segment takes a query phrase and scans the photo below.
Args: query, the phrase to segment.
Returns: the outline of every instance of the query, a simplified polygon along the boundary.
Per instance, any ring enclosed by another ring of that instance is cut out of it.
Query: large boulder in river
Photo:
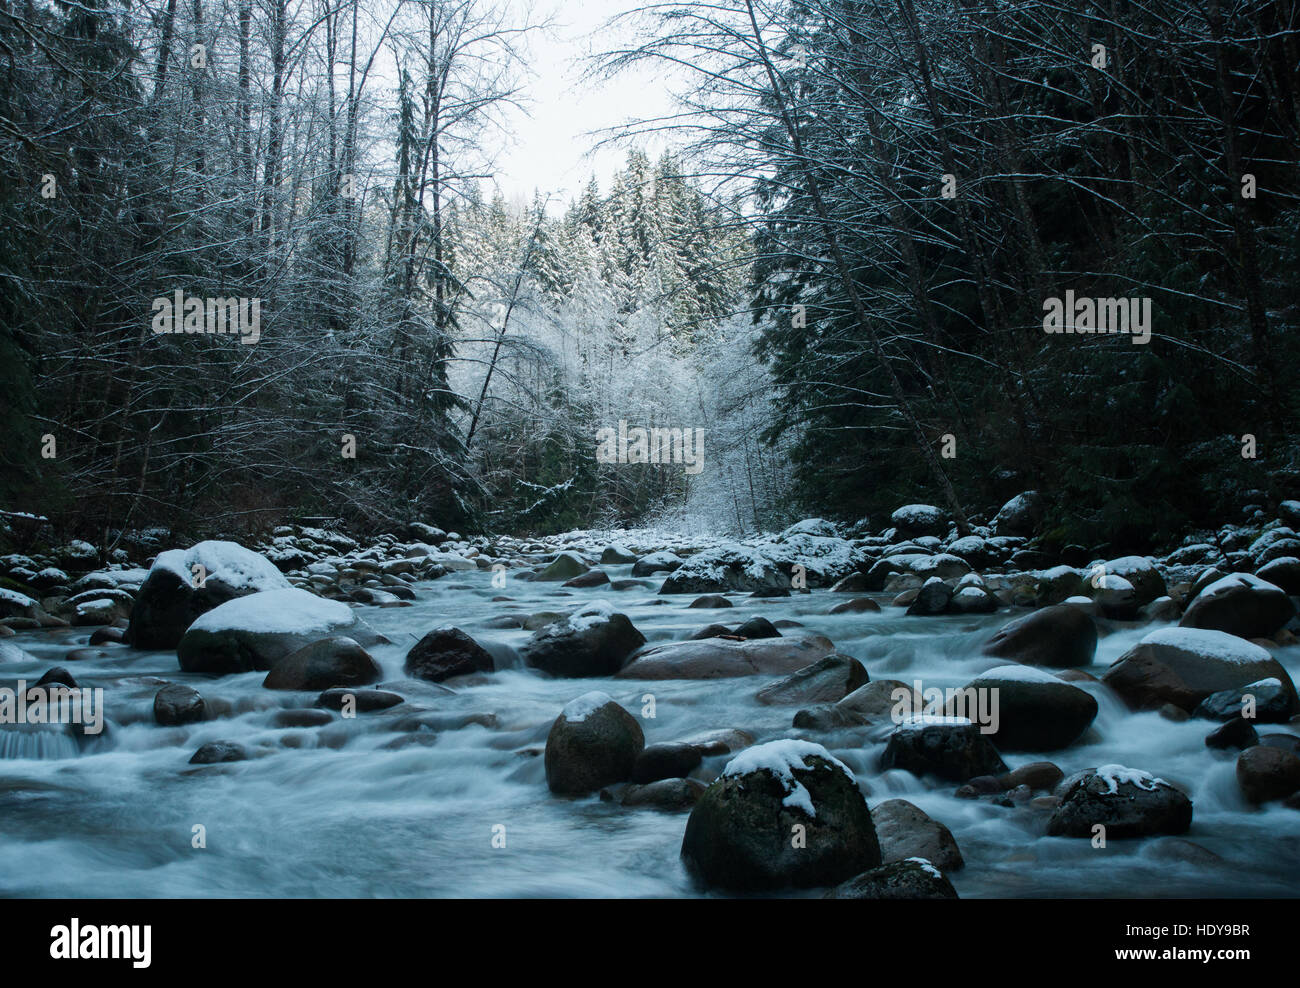
[[[465,632],[458,628],[447,626],[429,632],[407,653],[404,666],[407,675],[433,682],[441,682],[449,678],[479,672],[492,672],[495,667],[493,656]]]
[[[1189,604],[1179,623],[1181,627],[1217,630],[1245,638],[1268,637],[1285,625],[1295,614],[1295,606],[1282,589],[1256,576],[1237,572],[1221,579],[1204,588]]]
[[[613,675],[623,667],[629,655],[645,643],[645,639],[624,614],[614,612],[610,604],[598,601],[538,630],[520,649],[521,656],[527,665],[560,677],[584,677]]]
[[[1097,645],[1097,629],[1093,618],[1080,608],[1064,604],[1059,604],[1040,609],[1006,624],[983,647],[984,654],[1030,665],[1038,665],[1056,668],[1073,668],[1091,665]]]
[[[385,640],[359,619],[353,610],[344,603],[322,598],[301,589],[290,588],[262,591],[230,600],[199,617],[184,634],[177,649],[180,666],[184,671],[220,674],[270,670],[275,663],[310,643],[334,635],[345,635],[361,645],[372,645]]]
[[[265,688],[283,690],[307,690],[318,692],[334,687],[361,686],[376,682],[382,677],[382,670],[370,654],[356,641],[345,636],[330,636],[311,643],[276,662],[262,683]]]
[[[1088,729],[1098,713],[1098,702],[1089,693],[1042,670],[1027,665],[1011,665],[996,668],[981,674],[964,688],[964,692],[985,691],[998,699],[986,701],[994,716],[991,739],[1000,751],[1049,751],[1067,747]],[[948,714],[959,712],[950,707]]]
[[[198,617],[232,599],[256,592],[289,589],[291,585],[278,568],[263,556],[231,541],[203,541],[186,550],[167,550],[157,556],[135,600],[124,640],[139,649],[175,649],[185,632]]]
[[[680,855],[689,872],[705,886],[738,891],[760,891],[833,885],[880,864],[881,856],[870,812],[850,770],[815,742],[780,740],[749,748],[731,761],[694,806],[686,827]]]
[[[687,593],[698,594],[731,591],[756,591],[768,589],[790,589],[791,581],[774,560],[761,550],[737,544],[727,544],[692,555],[666,578],[659,593],[668,594]]]
[[[1105,839],[1184,834],[1191,826],[1193,805],[1186,795],[1166,782],[1145,772],[1116,765],[1105,765],[1093,771],[1083,772],[1062,784],[1060,802],[1049,821],[1047,831],[1049,836],[1092,838],[1098,835],[1094,827],[1103,826]]]
[[[994,746],[976,724],[964,717],[944,717],[922,714],[906,716],[889,737],[880,761],[882,770],[900,768],[919,776],[931,774],[950,781],[965,782],[977,776],[1002,774],[1008,770]]]
[[[626,666],[617,673],[618,678],[654,680],[677,679],[712,679],[764,674],[787,674],[799,671],[834,652],[834,644],[822,635],[806,634],[798,636],[789,635],[776,638],[735,641],[717,638],[650,645],[637,652]]]
[[[1211,694],[1243,687],[1268,678],[1277,678],[1287,692],[1289,712],[1300,710],[1293,681],[1281,664],[1260,646],[1220,631],[1177,627],[1155,630],[1117,659],[1102,677],[1102,681],[1115,690],[1135,709],[1154,709],[1170,703],[1190,713]]]
[[[577,698],[566,705],[551,727],[546,743],[544,761],[548,786],[555,794],[578,795],[596,791],[605,786],[630,779],[638,755],[644,747],[644,735],[638,721],[604,692],[592,691]]]

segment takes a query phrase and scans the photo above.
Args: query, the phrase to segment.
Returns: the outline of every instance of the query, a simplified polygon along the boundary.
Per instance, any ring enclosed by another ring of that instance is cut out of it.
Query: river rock
[[[1278,587],[1290,596],[1300,595],[1300,558],[1292,556],[1287,556],[1274,559],[1257,569],[1255,575],[1266,582]]]
[[[1227,749],[1234,748],[1240,750],[1252,747],[1259,743],[1259,736],[1253,725],[1239,715],[1205,737],[1205,746],[1215,749]]]
[[[630,776],[632,783],[646,784],[666,779],[685,777],[701,763],[708,747],[703,745],[680,742],[661,742],[647,746],[637,755]]]
[[[994,746],[975,724],[965,718],[938,717],[930,715],[907,715],[889,737],[879,765],[884,770],[900,768],[919,776],[931,774],[950,781],[963,782],[980,775],[1000,775],[1008,770]]]
[[[1287,624],[1296,613],[1294,605],[1282,589],[1256,576],[1244,573],[1235,573],[1206,586],[1189,604],[1179,623],[1179,627],[1219,631],[1245,638],[1268,637]]]
[[[674,571],[682,565],[683,560],[674,553],[666,551],[659,551],[637,559],[633,566],[632,575],[636,577],[650,576],[659,571]]]
[[[953,595],[953,589],[941,579],[937,577],[930,577],[920,588],[916,597],[906,611],[908,616],[926,616],[942,614],[946,612]]]
[[[882,861],[887,864],[915,857],[926,859],[944,871],[958,870],[964,866],[964,861],[954,837],[946,826],[930,817],[918,807],[905,799],[891,799],[878,804],[871,811],[881,851]]]
[[[1092,663],[1097,643],[1097,627],[1091,615],[1071,605],[1061,604],[1043,608],[1003,626],[983,647],[984,654],[1025,664],[1059,668],[1083,667]]]
[[[263,686],[268,689],[321,691],[330,688],[366,685],[378,681],[382,675],[382,670],[369,653],[356,640],[343,636],[331,636],[308,644],[275,663],[263,681]]]
[[[706,789],[706,785],[695,779],[681,778],[667,778],[645,784],[628,786],[622,793],[621,804],[628,807],[648,807],[668,811],[682,811],[692,808]]]
[[[736,637],[744,639],[769,639],[782,637],[781,632],[768,619],[761,616],[754,616],[737,626],[732,633]]]
[[[605,547],[600,558],[600,564],[605,565],[634,564],[637,560],[636,555],[623,545],[615,543]]]
[[[492,672],[495,668],[494,657],[468,634],[457,627],[446,626],[429,632],[407,653],[403,669],[410,676],[432,682],[441,682],[452,677],[481,672]]]
[[[645,643],[645,639],[624,614],[615,612],[610,604],[597,600],[566,617],[547,625],[536,632],[520,649],[521,656],[527,665],[558,677],[585,677],[613,675],[623,668],[629,656]]]
[[[838,603],[829,610],[827,614],[856,613],[879,613],[881,609],[878,603],[870,598],[860,597]]]
[[[248,754],[242,745],[237,742],[224,740],[218,740],[205,743],[196,750],[189,763],[197,765],[203,765],[242,761],[248,759]]]
[[[548,787],[555,794],[576,795],[597,791],[602,787],[629,779],[638,754],[644,749],[644,736],[638,721],[604,692],[592,691],[577,698],[566,705],[551,727],[546,743],[544,761]]]
[[[897,529],[899,534],[905,537],[928,536],[943,536],[948,532],[947,513],[935,506],[923,504],[909,504],[896,509],[891,515],[891,524]]]
[[[1154,778],[1147,773],[1117,765],[1109,765],[1078,774],[1063,784],[1060,803],[1048,822],[1048,836],[1093,838],[1095,825],[1103,825],[1106,838],[1142,837],[1156,834],[1179,835],[1189,830],[1192,819],[1192,803],[1184,793],[1160,779]]]
[[[1268,678],[1278,678],[1289,698],[1288,709],[1293,713],[1300,708],[1291,679],[1280,663],[1261,647],[1221,631],[1178,627],[1161,629],[1149,634],[1117,660],[1102,677],[1102,681],[1115,690],[1135,709],[1155,709],[1168,702],[1188,712],[1212,694],[1243,687]]]
[[[965,687],[965,691],[997,691],[997,728],[990,736],[1000,751],[1049,751],[1067,747],[1088,729],[1099,711],[1096,699],[1083,690],[1033,666],[1015,665],[999,667],[981,674]],[[962,713],[949,708],[949,715]]]
[[[163,726],[177,726],[202,721],[206,715],[206,708],[203,698],[196,690],[181,684],[168,684],[160,689],[154,699],[153,712],[156,723]]]
[[[616,674],[617,678],[652,680],[675,679],[712,679],[764,674],[789,674],[804,668],[834,652],[834,647],[830,640],[820,635],[808,635],[737,641],[715,638],[696,641],[674,642],[646,646],[634,654],[628,664]]]
[[[1012,536],[1029,537],[1034,535],[1044,516],[1046,504],[1042,495],[1036,491],[1028,491],[1018,495],[1005,503],[994,518],[991,526],[997,536]]]
[[[759,690],[756,697],[758,703],[766,705],[793,705],[836,702],[868,682],[869,677],[865,669],[857,659],[837,653],[833,653],[786,677]]]
[[[823,898],[840,899],[911,900],[958,899],[956,891],[939,869],[923,858],[910,858],[905,860],[892,862],[866,872],[828,891]]]
[[[537,579],[544,581],[563,581],[570,580],[588,571],[589,567],[583,560],[574,553],[562,552],[544,569],[538,575]]]
[[[719,778],[701,795],[687,822],[681,853],[686,868],[702,885],[738,891],[758,891],[831,885],[880,864],[881,859],[870,811],[850,771],[821,746],[807,741],[779,740],[747,749],[727,764]]]
[[[665,580],[659,593],[666,594],[690,593],[699,594],[732,591],[789,590],[790,580],[774,560],[760,550],[736,544],[728,544],[715,548],[705,550],[690,557],[672,572]]]
[[[350,711],[354,713],[374,712],[389,709],[405,702],[403,697],[390,691],[370,688],[333,687],[324,691],[316,699],[316,706],[326,709],[338,711]]]
[[[1236,764],[1236,776],[1243,795],[1247,801],[1253,804],[1262,804],[1270,801],[1283,799],[1300,790],[1300,756],[1281,748],[1264,745],[1257,745],[1241,751]]]
[[[1291,698],[1282,682],[1275,678],[1268,678],[1245,686],[1221,691],[1210,695],[1200,702],[1193,712],[1195,716],[1222,721],[1228,721],[1245,716],[1245,703],[1248,699],[1254,706],[1249,719],[1259,723],[1285,723],[1291,719]]]

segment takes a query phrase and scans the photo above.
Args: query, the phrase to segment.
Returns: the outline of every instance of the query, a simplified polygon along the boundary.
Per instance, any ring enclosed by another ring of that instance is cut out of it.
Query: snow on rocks
[[[1285,625],[1296,613],[1294,604],[1282,589],[1254,575],[1243,573],[1235,573],[1215,581],[1202,589],[1188,606],[1179,623],[1184,628],[1212,629],[1246,638],[1268,637]]]
[[[819,744],[785,738],[747,749],[729,762],[717,780],[701,795],[688,820],[680,854],[689,872],[704,886],[746,891],[831,885],[880,864],[881,858],[871,814],[850,770]]]
[[[124,640],[139,649],[174,649],[189,626],[201,615],[236,597],[263,591],[288,589],[291,585],[275,565],[263,556],[231,541],[203,541],[186,550],[168,550],[158,555],[136,598]]]
[[[904,536],[926,535],[941,536],[946,535],[948,528],[946,512],[932,505],[920,504],[908,504],[897,509],[891,514],[890,523]]]
[[[1065,781],[1060,788],[1061,800],[1048,823],[1047,835],[1093,839],[1102,834],[1106,839],[1181,834],[1189,830],[1192,819],[1192,803],[1182,791],[1145,771],[1112,764],[1080,773]]]
[[[343,635],[364,646],[383,641],[345,604],[319,597],[304,590],[291,587],[258,592],[229,600],[197,618],[184,634],[177,648],[180,665],[185,671],[223,674],[256,670],[269,671],[276,662],[314,641],[334,635]]]
[[[1118,692],[1130,706],[1139,709],[1157,708],[1168,702],[1190,713],[1211,694],[1242,687],[1267,678],[1276,678],[1282,683],[1288,698],[1288,710],[1293,713],[1300,709],[1292,680],[1280,663],[1264,649],[1253,643],[1221,631],[1174,626],[1152,632],[1117,659],[1102,677],[1102,681]]]
[[[569,615],[542,627],[521,647],[520,654],[525,664],[556,676],[567,677],[612,676],[622,668],[632,653],[645,644],[645,639],[624,614],[616,612],[608,602],[600,600],[581,608]]]

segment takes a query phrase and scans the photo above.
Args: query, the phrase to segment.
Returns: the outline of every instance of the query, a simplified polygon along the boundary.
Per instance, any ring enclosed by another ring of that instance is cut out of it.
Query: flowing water
[[[364,619],[394,642],[371,650],[406,704],[309,729],[277,729],[273,718],[284,705],[310,706],[316,695],[265,691],[262,672],[214,679],[179,673],[175,654],[105,645],[77,662],[64,657],[87,640],[87,629],[21,634],[12,640],[39,660],[4,665],[6,679],[32,682],[54,664],[66,665],[83,686],[103,686],[112,738],[107,750],[83,753],[50,731],[0,733],[0,895],[69,897],[698,896],[678,857],[687,814],[623,808],[595,797],[560,799],[548,794],[540,751],[562,704],[590,689],[602,689],[636,714],[653,694],[655,718],[642,721],[648,744],[721,728],[743,728],[762,741],[790,735],[794,708],[762,706],[753,697],[774,676],[706,681],[551,680],[521,668],[512,652],[530,633],[486,629],[501,614],[570,609],[595,597],[609,597],[651,641],[681,639],[708,622],[736,623],[754,614],[798,620],[865,664],[873,679],[923,680],[925,686],[958,687],[1002,661],[979,656],[979,644],[1009,616],[918,618],[887,607],[884,614],[824,615],[840,596],[821,591],[772,601],[736,597],[734,610],[686,610],[691,596],[656,597],[654,591],[560,590],[554,585],[513,580],[505,591],[490,586],[490,573],[477,571],[417,585],[414,607],[361,609]],[[872,805],[894,796],[908,799],[953,830],[967,864],[950,876],[960,896],[1291,896],[1300,891],[1300,811],[1248,808],[1235,785],[1233,754],[1211,752],[1202,741],[1213,725],[1206,721],[1170,722],[1153,713],[1130,714],[1098,684],[1081,683],[1100,700],[1100,712],[1090,732],[1070,749],[1046,755],[1007,755],[1009,767],[1050,757],[1067,773],[1111,762],[1147,770],[1185,788],[1195,804],[1192,830],[1186,836],[1212,855],[1167,840],[1113,841],[1100,850],[1086,840],[1044,837],[1047,813],[954,798],[954,786],[876,768],[883,742],[870,728],[812,735],[855,771]],[[454,696],[404,678],[404,653],[424,632],[450,622],[463,627],[496,653],[501,670],[458,685]],[[194,685],[223,715],[200,724],[164,729],[152,721],[152,699],[162,679]],[[210,767],[187,764],[201,742],[237,740],[250,751],[250,760]],[[1120,629],[1102,638],[1091,674],[1096,675],[1152,627]],[[1300,680],[1300,646],[1277,653],[1292,676]],[[718,756],[703,767],[717,773],[730,756]],[[612,578],[627,576],[630,567],[606,566]],[[196,826],[202,826],[207,847],[194,848]]]

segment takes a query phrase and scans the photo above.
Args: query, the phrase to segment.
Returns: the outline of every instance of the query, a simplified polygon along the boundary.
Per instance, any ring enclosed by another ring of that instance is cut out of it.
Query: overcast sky
[[[532,71],[523,83],[531,115],[513,114],[511,122],[515,137],[497,158],[497,183],[505,197],[531,200],[534,190],[557,193],[551,209],[562,208],[579,193],[593,173],[607,191],[610,177],[622,164],[626,150],[607,147],[592,153],[597,138],[588,133],[620,124],[631,118],[657,116],[672,108],[664,82],[647,71],[612,83],[595,84],[582,82],[586,56],[611,44],[611,35],[601,27],[612,16],[638,6],[638,0],[509,0],[519,11],[529,11],[534,20],[553,12],[555,28],[547,33],[537,33],[529,43]],[[639,145],[653,155],[663,148],[642,140]]]

